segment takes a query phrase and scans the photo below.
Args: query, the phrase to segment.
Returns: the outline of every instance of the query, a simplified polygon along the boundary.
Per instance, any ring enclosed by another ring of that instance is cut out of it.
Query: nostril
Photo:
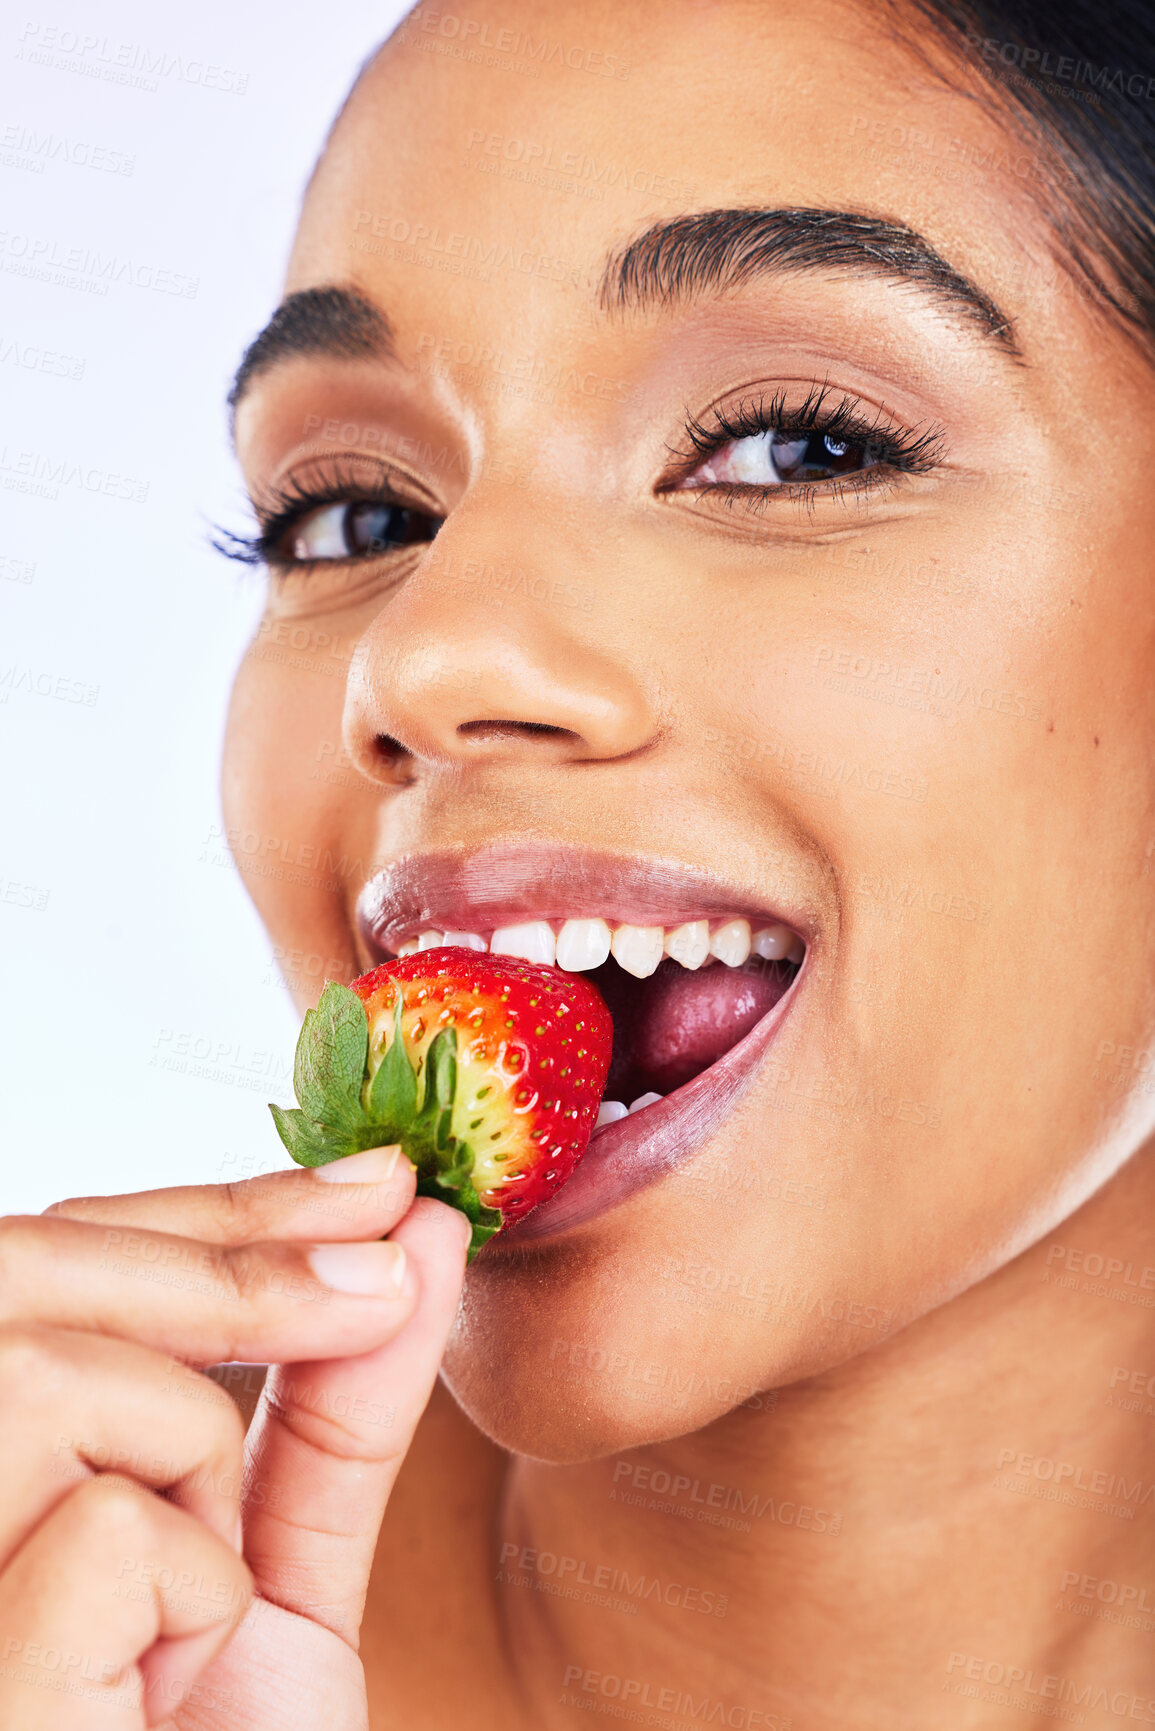
[[[411,754],[405,746],[389,735],[380,733],[374,736],[373,746],[379,762],[389,766],[393,766],[407,759]]]
[[[580,737],[571,730],[555,725],[494,718],[479,720],[459,724],[456,730],[459,736],[470,738],[537,737],[558,737],[577,741]]]

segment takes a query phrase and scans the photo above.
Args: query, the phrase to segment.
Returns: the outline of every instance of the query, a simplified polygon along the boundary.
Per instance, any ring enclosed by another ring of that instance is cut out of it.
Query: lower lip
[[[578,1167],[556,1197],[540,1204],[522,1221],[500,1232],[492,1245],[523,1245],[578,1226],[627,1200],[632,1194],[692,1161],[746,1089],[795,1000],[806,964],[785,995],[747,1034],[711,1066],[660,1102],[596,1131]]]

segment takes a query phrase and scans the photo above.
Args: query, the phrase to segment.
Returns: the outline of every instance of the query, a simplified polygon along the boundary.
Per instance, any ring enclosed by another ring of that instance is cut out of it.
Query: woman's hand
[[[221,1187],[183,1188],[59,1203],[42,1215],[0,1219],[0,1637],[1,1731],[129,1731],[169,1722],[183,1731],[294,1731],[305,1725],[363,1731],[368,1717],[356,1641],[383,1508],[434,1382],[464,1273],[468,1223],[452,1208],[414,1196],[414,1169],[391,1150],[372,1150],[314,1171],[292,1170]],[[232,1359],[272,1365],[247,1442],[233,1401],[196,1368]]]

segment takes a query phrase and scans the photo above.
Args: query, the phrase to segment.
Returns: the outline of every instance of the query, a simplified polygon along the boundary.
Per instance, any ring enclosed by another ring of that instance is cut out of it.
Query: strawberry
[[[316,1008],[306,1013],[296,1052],[294,1082],[299,1110],[270,1107],[282,1139],[295,1161],[311,1167],[369,1147],[398,1142],[418,1170],[418,1194],[435,1196],[462,1209],[474,1226],[470,1256],[504,1224],[520,1219],[568,1178],[589,1143],[608,1071],[613,1037],[612,1019],[597,989],[582,975],[455,946],[443,946],[388,961],[346,987],[329,981]]]

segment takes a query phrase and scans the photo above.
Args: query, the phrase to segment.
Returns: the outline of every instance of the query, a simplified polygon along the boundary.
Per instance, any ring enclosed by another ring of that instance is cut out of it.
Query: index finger
[[[259,1241],[311,1242],[379,1237],[404,1218],[415,1196],[416,1172],[397,1144],[346,1156],[314,1169],[297,1167],[219,1185],[169,1187],[125,1195],[73,1198],[53,1204],[43,1212],[110,1226],[141,1228],[233,1247]]]

